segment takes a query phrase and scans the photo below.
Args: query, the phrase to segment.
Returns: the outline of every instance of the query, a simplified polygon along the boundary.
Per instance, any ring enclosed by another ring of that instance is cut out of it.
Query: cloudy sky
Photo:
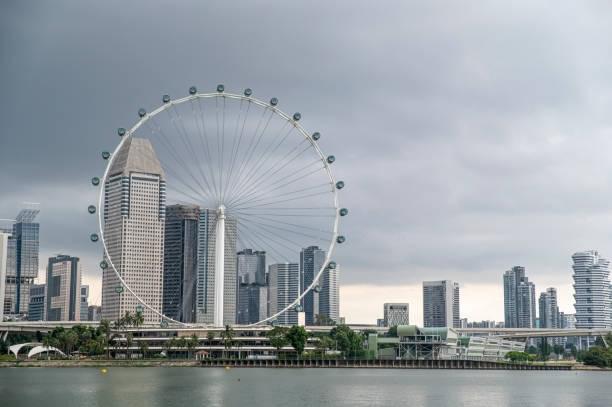
[[[452,279],[462,283],[462,316],[475,319],[503,319],[502,272],[514,265],[524,265],[539,292],[552,285],[559,288],[562,311],[572,312],[571,253],[592,248],[612,258],[612,163],[607,152],[612,150],[612,6],[607,1],[557,2],[400,1],[396,2],[298,2],[106,1],[3,1],[0,6],[0,88],[3,96],[0,114],[0,218],[14,218],[24,201],[41,202],[41,269],[50,255],[67,253],[81,257],[86,268],[85,281],[93,285],[92,302],[100,303],[99,247],[90,243],[87,236],[98,228],[85,207],[97,198],[88,180],[104,171],[99,152],[117,146],[116,127],[130,127],[138,107],[156,108],[161,94],[184,95],[190,85],[212,90],[221,82],[231,91],[250,87],[264,99],[276,95],[286,110],[303,112],[302,125],[322,132],[321,148],[337,156],[334,172],[348,183],[340,199],[351,211],[343,230],[349,240],[335,256],[342,266],[341,312],[350,322],[374,322],[386,300],[410,302],[413,322],[422,321],[420,286],[422,280]]]

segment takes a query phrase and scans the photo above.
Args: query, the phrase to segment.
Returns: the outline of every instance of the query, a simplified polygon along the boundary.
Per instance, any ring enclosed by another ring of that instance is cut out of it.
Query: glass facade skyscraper
[[[269,266],[269,311],[270,317],[289,305],[298,298],[300,291],[300,276],[299,265],[296,263],[278,263]],[[298,322],[298,313],[291,309],[278,316],[277,323],[283,325],[296,325]]]
[[[460,297],[459,284],[449,280],[443,280],[441,281],[429,281],[423,282],[423,319],[424,327],[451,327],[460,328]]]
[[[47,286],[46,297],[46,320],[51,321],[79,321],[81,314],[81,272],[79,262],[79,258],[66,255],[58,255],[58,256],[50,258],[48,262],[46,282]]]
[[[266,253],[263,251],[254,251],[251,249],[245,249],[237,253],[237,262],[238,284],[237,301],[236,322],[239,324],[250,324],[255,323],[267,317],[268,306],[266,268]]]
[[[503,276],[504,288],[504,306],[505,328],[532,328],[536,327],[536,308],[535,285],[525,276],[525,268],[521,266],[516,266],[511,269],[506,271]]]
[[[26,315],[28,311],[30,289],[38,275],[39,257],[39,223],[34,221],[39,212],[39,209],[24,209],[18,215],[12,229],[12,233],[7,242],[7,258],[4,303],[4,314],[13,314]]]
[[[169,205],[166,209],[163,282],[163,314],[169,317],[182,322],[195,322],[197,285],[198,237],[198,227],[200,212],[200,207],[193,205]]]
[[[316,274],[320,271],[324,264],[326,255],[324,250],[322,250],[317,246],[311,246],[304,249],[300,252],[300,288],[302,292],[308,288],[312,283]],[[305,313],[306,325],[314,325],[317,321],[317,317],[320,312],[320,292],[311,289],[303,298],[301,302]],[[319,281],[318,284],[320,288],[323,281]]]

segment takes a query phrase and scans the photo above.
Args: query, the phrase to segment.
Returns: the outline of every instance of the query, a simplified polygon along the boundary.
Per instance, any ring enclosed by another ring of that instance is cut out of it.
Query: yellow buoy
[[[106,374],[107,373],[107,369],[106,368],[102,368],[101,371],[101,373]]]
[[[230,367],[229,366],[225,366],[225,370],[230,370]]]

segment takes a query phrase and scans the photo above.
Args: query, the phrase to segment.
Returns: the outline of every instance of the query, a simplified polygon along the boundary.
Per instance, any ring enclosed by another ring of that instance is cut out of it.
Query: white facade
[[[609,276],[609,261],[599,255],[597,251],[576,252],[572,257],[574,274],[573,274],[575,294],[574,293],[576,314],[576,328],[608,328],[612,327],[612,313],[611,290]]]
[[[0,232],[0,322],[3,321],[4,313],[4,304],[6,285],[7,257],[8,259],[8,240],[10,235],[4,232]]]
[[[130,138],[125,142],[114,161],[105,185],[104,218],[104,235],[110,259],[128,286],[149,306],[159,313],[162,309],[163,257],[165,215],[165,175],[149,140],[137,138]],[[103,273],[102,298],[102,318],[116,321],[127,312],[135,312],[140,303],[120,282],[112,268],[108,267]],[[157,323],[161,319],[156,313],[145,307],[143,312],[145,323]]]
[[[60,255],[49,259],[46,281],[47,288],[45,312],[47,321],[81,321],[81,269],[78,258],[69,256]]]
[[[269,310],[270,316],[275,314],[289,305],[298,298],[300,291],[300,279],[299,264],[295,263],[281,263],[277,264],[273,264],[269,266]],[[298,322],[298,313],[291,309],[278,316],[277,320],[278,324],[285,325],[296,325]]]
[[[383,326],[387,327],[391,327],[401,325],[409,325],[409,303],[384,303],[384,311]]]
[[[336,323],[340,323],[339,316],[339,305],[340,300],[339,295],[339,280],[340,266],[337,264],[335,269],[326,268],[322,275],[320,280],[321,282],[318,302],[319,310],[319,314],[324,317],[328,318]]]

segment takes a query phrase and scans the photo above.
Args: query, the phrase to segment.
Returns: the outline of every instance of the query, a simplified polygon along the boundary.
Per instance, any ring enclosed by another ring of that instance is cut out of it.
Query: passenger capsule
[[[224,92],[224,86],[223,84],[219,84],[218,86],[217,84],[217,92],[222,93]]]
[[[321,291],[321,287],[318,285],[317,284],[314,288],[314,291],[318,293],[319,292]]]
[[[316,141],[320,139],[320,133],[318,132],[316,132],[312,134],[312,139]]]
[[[189,89],[189,94],[194,95],[197,93],[197,88],[195,86],[191,86]]]
[[[341,208],[339,212],[341,216],[346,216],[348,213],[349,212],[347,208]]]
[[[252,89],[248,88],[247,87],[244,91],[244,95],[248,97],[250,97],[252,94]]]
[[[93,242],[97,242],[99,239],[98,235],[94,233],[90,235],[90,240]]]
[[[331,155],[327,157],[327,161],[330,165],[331,164],[335,161],[335,156]]]
[[[102,157],[104,160],[108,160],[110,157],[110,153],[107,151],[103,151],[102,153]]]
[[[124,128],[119,128],[118,127],[117,132],[120,137],[123,137],[126,133],[126,129]]]
[[[275,106],[278,104],[278,99],[275,97],[273,97],[270,101],[270,105]]]
[[[339,181],[337,182],[336,183],[336,188],[338,189],[342,189],[345,185],[343,181]]]
[[[96,211],[96,207],[93,205],[89,205],[88,207],[88,211],[90,214],[94,214]]]
[[[303,310],[302,306],[298,304],[298,306],[297,304],[294,308],[294,311],[299,313],[300,312],[304,311]]]
[[[297,113],[294,113],[293,118],[294,121],[299,121],[301,118],[301,114],[299,112],[295,112]]]
[[[331,269],[335,269],[337,265],[336,262],[332,261],[331,260],[328,264],[328,268]]]
[[[345,242],[346,240],[345,236],[344,236],[340,235],[342,236],[338,236],[336,240],[337,242],[337,243],[341,244]]]
[[[100,179],[97,177],[93,177],[91,180],[92,185],[96,186],[100,184]]]
[[[169,103],[171,99],[170,100],[170,96],[166,94],[167,95],[163,95],[162,100],[162,101],[164,104]]]
[[[140,108],[138,111],[139,118],[140,116],[141,118],[145,116],[146,114],[146,110],[144,108]]]
[[[104,269],[108,268],[108,263],[104,260],[102,260],[99,264],[100,268],[104,270]]]
[[[123,286],[119,286],[115,288],[115,292],[119,294],[123,292],[124,290]]]

